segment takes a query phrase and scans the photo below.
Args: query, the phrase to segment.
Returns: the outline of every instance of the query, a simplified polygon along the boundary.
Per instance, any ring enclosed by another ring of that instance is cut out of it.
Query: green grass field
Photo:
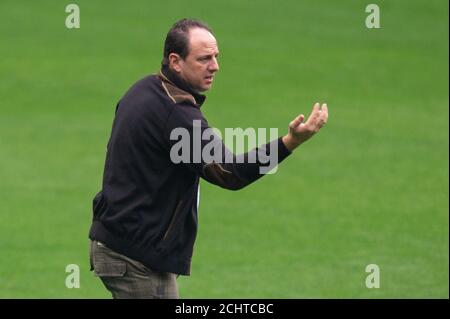
[[[219,44],[221,69],[202,111],[214,127],[277,127],[283,135],[289,122],[299,113],[308,113],[315,101],[327,102],[331,111],[328,125],[320,133],[290,156],[275,173],[236,193],[201,182],[200,224],[190,277],[178,278],[182,298],[449,298],[449,234],[448,9],[448,1],[376,1],[381,10],[381,29],[365,28],[367,1],[149,1],[74,1],[81,9],[81,29],[65,28],[65,7],[70,1],[0,1],[0,253],[0,298],[110,298],[100,281],[89,272],[88,243],[92,197],[100,189],[106,148],[117,100],[136,80],[159,69],[164,38],[172,23],[185,16],[203,19],[214,28]],[[81,271],[81,289],[68,289],[65,285],[67,264],[79,264]],[[376,263],[381,269],[381,288],[365,288],[366,265]]]

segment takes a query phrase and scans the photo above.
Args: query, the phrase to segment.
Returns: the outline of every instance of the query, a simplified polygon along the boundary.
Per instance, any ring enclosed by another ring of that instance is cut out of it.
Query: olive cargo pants
[[[141,263],[113,251],[98,241],[90,241],[90,258],[91,268],[94,272],[95,276],[100,277],[105,287],[112,293],[112,297],[116,299],[178,299],[178,287],[176,278],[177,274],[158,272],[152,271]]]

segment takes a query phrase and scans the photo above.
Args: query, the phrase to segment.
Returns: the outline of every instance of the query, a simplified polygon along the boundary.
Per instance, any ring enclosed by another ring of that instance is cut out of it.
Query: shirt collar
[[[172,72],[168,66],[163,66],[161,69],[160,73],[165,79],[166,80],[180,89],[193,96],[195,103],[198,107],[201,107],[204,102],[206,98],[206,96],[195,92],[187,83],[173,72]]]

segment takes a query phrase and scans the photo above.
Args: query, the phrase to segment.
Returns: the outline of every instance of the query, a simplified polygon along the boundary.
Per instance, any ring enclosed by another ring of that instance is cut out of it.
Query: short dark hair
[[[209,26],[205,23],[199,20],[193,19],[185,19],[180,20],[175,23],[169,31],[166,37],[164,46],[163,59],[161,64],[164,67],[169,65],[169,54],[174,53],[179,54],[181,58],[185,59],[189,53],[189,33],[190,29],[195,28],[201,28],[206,30],[213,34],[213,32]]]

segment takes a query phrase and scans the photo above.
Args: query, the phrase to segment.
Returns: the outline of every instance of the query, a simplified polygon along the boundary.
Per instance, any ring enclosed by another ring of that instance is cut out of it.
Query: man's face
[[[192,89],[197,92],[205,92],[211,88],[215,73],[220,69],[217,60],[219,52],[216,40],[210,32],[204,29],[198,28],[190,29],[189,36],[189,52],[187,56],[184,60],[180,58],[173,63],[173,67],[180,77],[185,80]]]

